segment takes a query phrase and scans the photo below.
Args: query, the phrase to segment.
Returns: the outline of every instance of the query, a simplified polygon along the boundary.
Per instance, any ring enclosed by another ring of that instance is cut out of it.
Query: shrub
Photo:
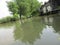
[[[11,16],[13,17],[10,16],[8,16],[2,19],[0,19],[0,23],[3,23],[12,22],[20,19],[17,17]]]

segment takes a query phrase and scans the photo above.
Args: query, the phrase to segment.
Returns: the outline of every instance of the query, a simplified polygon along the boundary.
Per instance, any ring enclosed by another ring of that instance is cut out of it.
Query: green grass
[[[13,17],[7,16],[9,17],[6,17],[2,19],[0,19],[0,24],[4,23],[13,22],[19,20],[19,18]]]

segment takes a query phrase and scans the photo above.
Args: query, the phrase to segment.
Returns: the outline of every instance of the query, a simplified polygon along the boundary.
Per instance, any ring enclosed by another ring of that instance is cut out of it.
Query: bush
[[[0,19],[0,23],[4,23],[11,22],[19,20],[19,18],[17,17],[11,16],[13,17],[7,16],[9,17],[6,17],[2,19]]]

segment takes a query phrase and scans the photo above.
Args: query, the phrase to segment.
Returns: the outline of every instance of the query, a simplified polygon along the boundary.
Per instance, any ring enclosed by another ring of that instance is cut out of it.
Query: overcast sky
[[[0,0],[0,18],[8,16],[10,16],[10,14],[7,7],[6,1],[11,1],[9,0]],[[40,2],[44,2],[42,3],[49,1],[47,0],[38,0]]]

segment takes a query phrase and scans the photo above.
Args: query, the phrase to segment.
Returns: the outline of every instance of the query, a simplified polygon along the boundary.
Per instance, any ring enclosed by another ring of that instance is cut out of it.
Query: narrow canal
[[[12,23],[4,24],[0,24],[0,45],[60,45],[60,16],[43,16],[41,17],[34,17],[30,19],[22,20],[22,22],[17,22],[19,21]]]

